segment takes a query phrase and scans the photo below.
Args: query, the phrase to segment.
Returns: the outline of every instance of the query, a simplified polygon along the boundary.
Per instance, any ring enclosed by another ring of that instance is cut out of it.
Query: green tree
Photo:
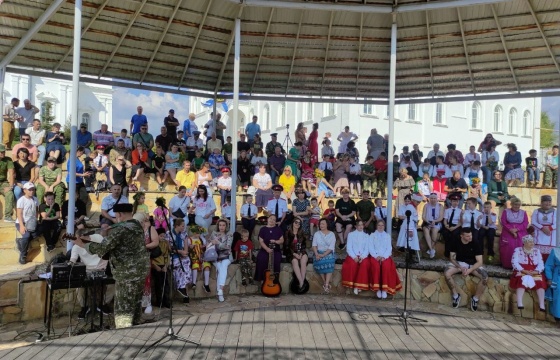
[[[55,117],[53,113],[53,106],[51,102],[47,101],[42,104],[41,109],[42,107],[41,116],[41,127],[47,131],[50,131],[52,127],[53,122],[54,124]]]
[[[540,144],[541,148],[551,148],[555,143],[556,136],[555,135],[555,125],[550,119],[546,112],[541,112],[540,131]]]
[[[71,125],[72,127],[71,120],[71,115],[69,115],[64,125],[63,133],[65,138],[68,144],[70,142],[71,134]]]

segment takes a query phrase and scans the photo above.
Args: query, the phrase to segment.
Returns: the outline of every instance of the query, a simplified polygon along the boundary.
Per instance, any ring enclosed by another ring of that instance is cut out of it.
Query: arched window
[[[435,119],[435,123],[438,124],[443,124],[443,104],[441,103],[436,103]]]
[[[499,132],[502,130],[503,108],[499,105],[497,105],[494,110],[494,118],[493,131],[495,132]]]
[[[416,104],[409,104],[408,109],[408,119],[414,121],[416,120]]]
[[[517,115],[517,111],[515,108],[511,108],[509,113],[508,130],[508,134],[516,134],[516,129]]]
[[[530,110],[529,112],[528,110],[524,112],[523,117],[523,135],[526,136],[530,136],[532,125],[532,120]]]
[[[277,125],[278,127],[282,127],[285,126],[286,122],[286,103],[284,102],[279,102],[278,109],[278,118]]]
[[[475,101],[472,105],[471,112],[471,128],[474,129],[479,129],[480,127],[481,107],[480,103]]]
[[[82,116],[81,122],[87,124],[87,128],[89,129],[89,125],[91,120],[91,117],[89,113],[83,113]]]
[[[268,130],[270,130],[271,126],[270,107],[267,103],[264,107],[263,116],[263,120],[264,128]]]
[[[367,104],[363,104],[363,114],[368,115],[373,115],[374,111],[374,105],[370,103],[365,103]],[[368,100],[370,99],[366,99],[366,101]]]

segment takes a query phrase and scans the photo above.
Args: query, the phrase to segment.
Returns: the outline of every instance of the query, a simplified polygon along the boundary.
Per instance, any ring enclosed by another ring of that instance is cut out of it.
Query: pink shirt
[[[15,162],[17,159],[17,151],[22,148],[27,148],[30,154],[29,156],[29,160],[35,162],[36,162],[38,157],[38,150],[36,146],[30,145],[30,147],[26,147],[24,144],[20,143],[16,145],[15,145],[12,150],[12,158]]]

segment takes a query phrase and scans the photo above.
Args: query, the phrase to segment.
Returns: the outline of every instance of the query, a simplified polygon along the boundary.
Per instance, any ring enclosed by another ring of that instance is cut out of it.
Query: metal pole
[[[393,156],[394,152],[393,148],[394,144],[394,134],[395,100],[396,78],[397,27],[396,16],[397,14],[393,13],[393,21],[391,31],[391,46],[390,69],[389,109],[389,133],[388,154],[387,189],[387,218],[386,231],[390,234],[392,230],[391,229],[393,200],[392,196],[393,184]]]
[[[560,213],[558,210],[560,207],[560,166],[559,166],[556,171],[557,171],[557,181],[556,188],[557,192],[556,199],[556,213],[555,211],[556,217],[556,224],[558,224],[560,220]],[[556,231],[556,246],[560,246],[560,229]],[[559,137],[558,144],[560,144],[560,125],[559,127],[558,135]],[[534,115],[537,116],[537,114]]]
[[[77,158],[77,141],[78,117],[79,95],[79,87],[81,40],[81,27],[82,5],[82,0],[75,0],[74,34],[73,55],[72,88],[73,88],[72,97],[71,127],[70,150],[70,156],[67,164],[67,168],[69,175],[68,187],[69,199],[69,207],[73,207],[76,202],[76,161],[80,161]],[[74,211],[68,211],[68,216],[67,233],[74,234],[74,224],[75,216]],[[71,249],[73,244],[70,240],[67,243],[67,250]]]
[[[5,68],[0,68],[0,108],[2,112],[2,116],[3,114],[3,110],[5,105],[4,102],[4,88],[6,72],[6,68],[4,67]],[[2,142],[3,136],[3,119],[1,124],[0,122],[0,143]]]
[[[239,17],[235,21],[235,27],[234,64],[234,78],[233,101],[232,137],[233,138],[232,145],[232,174],[231,207],[235,213],[232,217],[231,228],[231,233],[235,232],[236,226],[237,205],[236,203],[237,181],[237,159],[238,155],[237,138],[237,132],[239,117],[239,85],[240,63],[240,52],[241,30],[241,21]]]
[[[212,126],[214,130],[214,131],[217,135],[216,127],[217,111],[217,94],[215,91],[214,95],[213,108],[212,114],[213,112],[212,121]],[[212,137],[210,136],[213,135],[209,133],[207,137],[207,140]]]

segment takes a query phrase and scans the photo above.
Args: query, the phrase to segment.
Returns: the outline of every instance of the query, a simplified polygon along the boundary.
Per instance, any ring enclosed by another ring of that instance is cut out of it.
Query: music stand
[[[164,335],[142,351],[144,353],[151,349],[156,347],[164,340],[168,338],[169,339],[165,342],[170,341],[178,340],[187,343],[191,343],[198,346],[201,344],[177,335],[176,335],[173,328],[173,296],[170,290],[170,296],[169,321],[169,327]],[[170,225],[166,215],[164,209],[168,209],[164,205],[160,204],[158,205],[162,211],[163,216],[167,225],[171,241],[171,250],[169,254],[170,272],[170,276],[171,286],[173,286],[174,280],[174,266],[173,262],[172,255],[177,249]]]
[[[399,313],[398,306],[396,309],[398,314],[394,315],[381,315],[378,317],[385,318],[392,318],[403,322],[403,325],[406,335],[409,335],[408,326],[408,321],[427,322],[427,320],[421,319],[413,316],[411,311],[407,311],[408,291],[408,279],[410,262],[412,254],[411,253],[410,243],[409,228],[411,212],[408,210],[406,211],[407,223],[406,231],[407,243],[405,257],[405,281],[404,304],[403,311]]]

